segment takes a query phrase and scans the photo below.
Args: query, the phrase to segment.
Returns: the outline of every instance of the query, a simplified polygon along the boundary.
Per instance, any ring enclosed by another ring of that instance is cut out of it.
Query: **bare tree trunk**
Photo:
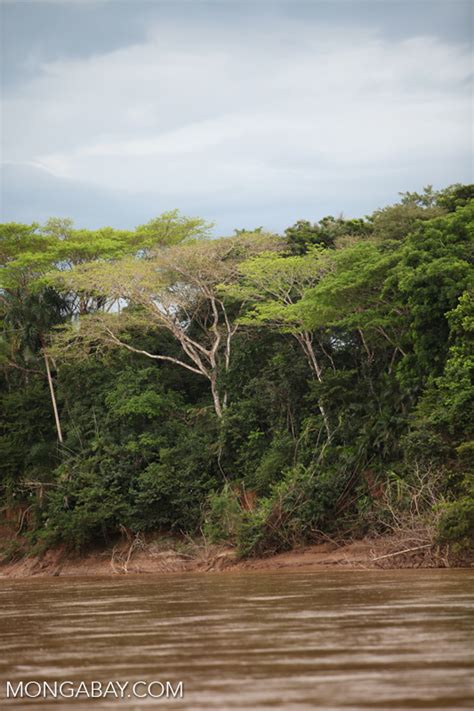
[[[54,389],[54,385],[52,380],[49,362],[48,356],[44,353],[43,353],[49,387],[56,426],[58,436],[58,440],[62,445],[63,439],[57,405]]]
[[[310,367],[319,382],[322,383],[322,369],[317,360],[312,343],[312,339],[310,334],[306,332],[303,333],[295,334],[296,339],[300,344],[307,358]],[[318,408],[321,414],[327,434],[329,440],[331,440],[332,435],[327,414],[322,402],[319,399],[318,404]]]
[[[212,373],[210,379],[211,390],[214,406],[215,411],[218,418],[221,419],[223,415],[223,411],[217,386],[216,377],[214,373]]]
[[[112,343],[123,347],[131,352],[144,355],[149,358],[160,361],[171,362],[208,379],[210,383],[215,412],[218,418],[221,419],[226,405],[226,396],[224,399],[224,404],[222,404],[217,385],[217,367],[215,354],[213,351],[209,352],[200,347],[210,366],[205,365],[199,354],[196,350],[194,346],[200,344],[195,344],[189,339],[177,338],[185,353],[195,365],[194,366],[174,357],[157,354],[153,354],[143,349],[136,348],[122,341],[109,329],[106,327],[104,329]]]

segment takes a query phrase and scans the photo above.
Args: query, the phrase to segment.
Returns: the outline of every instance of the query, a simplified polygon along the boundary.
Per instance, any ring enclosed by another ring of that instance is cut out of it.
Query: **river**
[[[262,709],[390,710],[474,708],[474,570],[400,570],[396,571],[322,571],[315,573],[243,573],[130,576],[102,578],[48,578],[0,579],[1,694],[5,695],[7,679],[18,692],[18,682],[69,681],[73,683],[62,688],[62,698],[4,699],[2,707],[10,709],[52,708],[97,709],[188,709],[192,711]],[[154,698],[87,698],[85,693],[72,700],[63,695],[93,681],[162,682],[151,687]],[[177,691],[182,680],[183,698],[159,696],[164,687]],[[29,685],[28,692],[33,696],[39,686]]]

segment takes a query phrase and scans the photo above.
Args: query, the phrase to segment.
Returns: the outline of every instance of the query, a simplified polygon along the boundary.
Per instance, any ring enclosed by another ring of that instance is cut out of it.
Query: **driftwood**
[[[372,559],[372,562],[391,557],[397,556],[402,554],[411,552],[430,547],[432,547],[432,543],[428,543],[428,544],[423,545],[395,552],[396,553],[391,553],[380,556],[377,557]]]
[[[112,553],[110,561],[110,565],[112,569],[115,574],[123,573],[128,574],[128,565],[135,549],[142,545],[140,534],[136,534],[129,547],[125,560],[123,558],[123,552],[120,556],[118,564],[121,570],[118,570],[115,562],[115,558],[118,546],[118,544],[113,547]],[[130,541],[129,531],[122,526],[123,529],[127,536],[129,543]]]

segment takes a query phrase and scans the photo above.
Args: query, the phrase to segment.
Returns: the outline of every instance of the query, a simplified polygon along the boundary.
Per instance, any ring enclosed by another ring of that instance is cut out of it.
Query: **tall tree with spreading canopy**
[[[322,383],[323,371],[321,355],[331,362],[331,358],[323,343],[323,334],[310,327],[304,313],[295,309],[295,305],[303,298],[307,290],[315,286],[331,268],[332,258],[323,248],[311,247],[304,256],[290,256],[283,254],[268,254],[258,255],[242,263],[239,267],[240,279],[223,287],[223,291],[240,300],[248,306],[239,321],[242,325],[253,326],[267,326],[289,334],[294,337],[302,349],[312,373],[318,381]],[[329,439],[331,435],[329,419],[324,405],[320,400],[319,407]],[[315,341],[319,344],[319,355],[315,348]]]
[[[231,317],[229,309],[220,287],[234,281],[238,275],[238,266],[244,259],[261,252],[279,248],[281,240],[270,234],[251,233],[228,238],[191,242],[152,250],[149,254],[112,261],[83,264],[59,278],[63,288],[100,295],[110,300],[127,304],[121,313],[97,313],[81,320],[78,326],[74,325],[57,336],[54,353],[63,353],[74,349],[76,353],[87,353],[93,344],[99,347],[119,346],[152,359],[172,363],[206,378],[209,382],[216,415],[221,418],[227,403],[227,394],[223,380],[230,367],[232,340],[239,326]],[[181,356],[150,352],[133,343],[133,329],[142,331],[163,328],[170,333],[180,347]]]

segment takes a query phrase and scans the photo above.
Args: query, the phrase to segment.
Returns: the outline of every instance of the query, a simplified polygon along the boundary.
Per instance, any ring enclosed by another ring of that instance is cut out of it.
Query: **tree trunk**
[[[310,367],[319,382],[322,383],[322,369],[318,362],[313,348],[311,336],[307,333],[301,334],[297,334],[296,337],[302,348],[307,358]],[[332,435],[327,414],[320,399],[318,402],[318,408],[321,414],[328,437],[331,441]]]
[[[47,357],[46,353],[43,353],[49,387],[56,426],[58,436],[58,440],[62,445],[63,440],[60,422],[54,389],[54,385],[52,380],[48,357]]]
[[[215,411],[218,418],[221,419],[223,415],[223,411],[217,386],[216,377],[214,373],[212,373],[210,378],[210,382],[212,395],[214,406]]]

